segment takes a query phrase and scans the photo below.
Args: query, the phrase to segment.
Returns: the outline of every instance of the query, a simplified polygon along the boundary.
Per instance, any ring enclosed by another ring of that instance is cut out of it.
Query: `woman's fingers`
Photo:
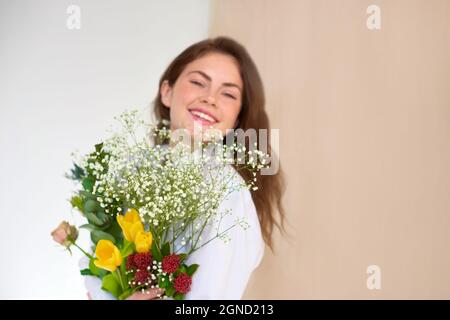
[[[131,296],[126,299],[129,300],[148,300],[157,299],[164,293],[164,289],[156,288],[152,288],[154,289],[149,289],[144,292],[145,293],[140,292],[140,291],[133,294]]]

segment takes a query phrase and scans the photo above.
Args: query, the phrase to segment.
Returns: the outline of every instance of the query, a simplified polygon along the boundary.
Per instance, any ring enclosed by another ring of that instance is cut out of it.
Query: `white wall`
[[[105,135],[113,116],[130,107],[147,108],[157,91],[157,83],[164,69],[173,58],[190,44],[207,37],[209,8],[209,0],[161,0],[147,1],[89,0],[18,1],[0,0],[0,166],[1,170],[0,189],[0,246],[1,250],[0,275],[0,299],[86,299],[77,264],[80,256],[76,251],[73,257],[51,241],[50,232],[63,218],[79,225],[83,223],[78,213],[71,211],[68,199],[74,186],[62,176],[71,168],[71,152],[78,149],[84,153]],[[81,30],[70,30],[66,27],[67,7],[73,3],[81,8]],[[86,244],[87,234],[82,234],[82,243]]]

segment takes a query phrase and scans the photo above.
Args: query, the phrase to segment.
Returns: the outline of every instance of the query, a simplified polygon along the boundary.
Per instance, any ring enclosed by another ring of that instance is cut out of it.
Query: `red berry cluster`
[[[126,266],[127,271],[132,271],[137,269],[142,270],[147,270],[148,267],[151,266],[152,262],[152,256],[150,252],[146,253],[138,253],[132,254],[127,257]]]
[[[146,270],[140,270],[136,272],[134,280],[135,281],[137,285],[141,285],[146,284],[150,282],[150,273]]]
[[[152,256],[150,252],[146,253],[138,253],[134,254],[134,258],[133,258],[135,266],[140,270],[147,270],[147,269],[152,263]]]
[[[137,284],[142,285],[150,282],[150,272],[148,269],[152,264],[152,256],[150,252],[146,253],[138,253],[132,254],[127,257],[126,264],[126,269],[129,271],[135,271],[134,281]]]
[[[163,259],[162,264],[162,268],[163,272],[169,273],[169,274],[173,273],[179,268],[180,264],[180,259],[179,255],[173,254],[166,256]]]
[[[134,254],[132,254],[128,256],[126,262],[126,269],[127,271],[131,271],[137,268],[136,267],[136,266],[134,262]]]
[[[184,294],[190,291],[190,287],[192,283],[192,278],[185,273],[180,273],[174,280],[174,287],[177,292],[180,293]]]

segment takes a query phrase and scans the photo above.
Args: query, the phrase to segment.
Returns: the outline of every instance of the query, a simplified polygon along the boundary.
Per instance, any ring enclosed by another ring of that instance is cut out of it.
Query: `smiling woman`
[[[269,121],[265,110],[263,85],[256,67],[245,48],[230,38],[219,37],[202,41],[191,46],[181,53],[168,67],[160,79],[158,94],[154,102],[156,117],[161,123],[166,122],[171,131],[186,129],[193,135],[195,124],[218,130],[222,133],[224,144],[229,129],[255,130],[264,129],[269,133]],[[282,179],[279,171],[272,175],[258,175],[255,189],[250,190],[245,188],[231,192],[220,204],[219,212],[230,211],[225,219],[207,228],[201,236],[206,240],[211,239],[221,226],[231,226],[236,219],[243,217],[250,227],[247,231],[236,227],[229,232],[230,242],[216,241],[189,256],[187,263],[201,265],[200,269],[193,277],[191,291],[186,294],[185,299],[241,299],[252,272],[257,268],[263,257],[266,244],[272,247],[272,232],[275,226],[283,230],[284,211],[281,204],[282,186]],[[89,279],[86,284],[93,298],[105,298],[105,293],[101,293],[99,279]],[[254,178],[251,171],[230,167],[231,170],[236,170],[240,179],[247,181]],[[269,143],[266,151],[273,157]],[[152,299],[156,295],[149,295],[147,299]],[[167,141],[161,143],[167,148]],[[144,295],[135,298],[145,299]],[[247,150],[249,142],[245,141]]]
[[[264,86],[257,68],[244,46],[229,37],[217,37],[213,39],[207,39],[191,45],[175,58],[162,75],[159,82],[159,91],[154,101],[156,119],[169,121],[171,130],[183,128],[193,132],[194,122],[197,118],[209,116],[214,118],[214,122],[208,121],[207,125],[220,130],[225,134],[227,129],[241,129],[245,132],[250,129],[270,131],[270,122],[265,109],[265,101]],[[272,249],[272,234],[275,227],[284,233],[284,220],[285,214],[281,199],[285,188],[282,172],[280,168],[275,174],[267,175],[259,175],[257,183],[258,191],[251,194],[257,211],[265,243]],[[278,161],[277,155],[273,153],[270,143],[270,137],[267,137],[267,153],[271,155],[272,161]],[[252,178],[248,172],[240,171],[239,174],[246,179]]]

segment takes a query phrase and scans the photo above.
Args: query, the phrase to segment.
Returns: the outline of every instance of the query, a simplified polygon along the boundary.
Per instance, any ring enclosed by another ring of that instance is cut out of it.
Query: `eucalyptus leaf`
[[[114,243],[116,243],[116,239],[111,235],[110,234],[103,231],[98,230],[94,230],[96,231],[91,232],[91,236],[93,240],[93,241],[96,245],[100,240],[109,240],[113,242]]]
[[[89,224],[85,224],[78,227],[81,229],[85,229],[91,232],[97,230],[99,230],[99,227],[95,226],[97,225]]]
[[[117,241],[118,243],[121,242],[122,239],[124,239],[122,230],[119,225],[115,218],[114,220],[113,220],[109,223],[108,223],[107,227],[104,231],[108,233],[114,237]]]
[[[84,212],[94,212],[98,210],[99,209],[99,205],[97,201],[89,199],[84,204]]]
[[[95,225],[99,226],[99,227],[104,225],[104,222],[98,218],[97,217],[94,213],[90,212],[85,212],[86,217],[90,223]]]
[[[104,224],[108,223],[110,220],[110,216],[106,215],[104,211],[102,210],[97,210],[96,213],[97,218],[99,218],[103,223]]]

